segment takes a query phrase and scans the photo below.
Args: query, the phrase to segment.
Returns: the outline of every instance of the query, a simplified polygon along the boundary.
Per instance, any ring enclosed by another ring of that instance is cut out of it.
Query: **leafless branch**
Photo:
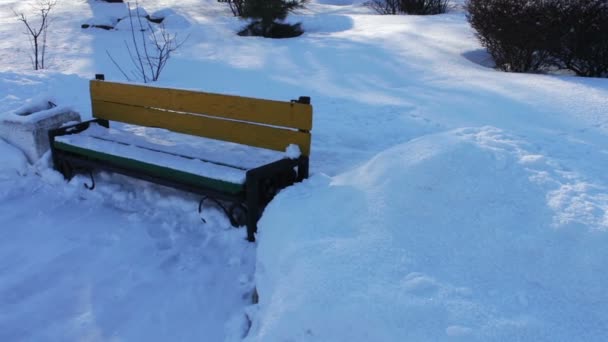
[[[127,81],[131,82],[131,80],[122,68],[111,55],[106,49],[106,53],[112,62],[119,70],[127,80]]]
[[[143,20],[139,15],[136,23],[134,21],[130,5],[129,7],[129,17],[131,29],[131,36],[132,46],[124,42],[134,68],[131,72],[137,80],[138,78],[145,83],[156,81],[158,80],[168,61],[174,51],[181,47],[188,37],[181,41],[177,39],[177,34],[172,34],[167,31],[162,23],[156,28],[147,20],[147,29],[144,29]],[[111,55],[110,57],[112,61],[127,80],[131,81],[127,74]],[[137,34],[136,30],[140,30],[140,34]],[[136,9],[139,4],[136,2]],[[135,23],[139,24],[137,28]]]

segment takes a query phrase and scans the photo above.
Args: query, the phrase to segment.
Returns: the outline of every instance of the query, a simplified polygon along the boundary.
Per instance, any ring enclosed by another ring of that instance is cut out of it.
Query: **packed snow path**
[[[151,189],[143,184],[134,184],[126,180],[121,186],[104,184],[109,180],[99,180],[95,191],[87,191],[81,184],[88,179],[79,177],[67,187],[58,175],[47,170],[42,178],[36,175],[0,179],[0,321],[0,341],[193,341],[198,340],[221,341],[227,337],[238,338],[244,333],[247,323],[242,309],[251,302],[254,246],[244,240],[244,231],[231,228],[227,220],[215,211],[205,212],[208,224],[203,224],[196,211],[197,200],[157,188]]]

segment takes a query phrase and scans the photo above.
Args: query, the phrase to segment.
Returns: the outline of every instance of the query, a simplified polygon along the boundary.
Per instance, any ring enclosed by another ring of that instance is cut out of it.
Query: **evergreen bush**
[[[308,0],[245,0],[243,10],[242,17],[252,20],[250,24],[245,27],[239,34],[244,36],[251,35],[273,38],[286,38],[300,36],[303,32],[300,24],[289,24],[277,22],[284,20],[291,11],[303,7]]]

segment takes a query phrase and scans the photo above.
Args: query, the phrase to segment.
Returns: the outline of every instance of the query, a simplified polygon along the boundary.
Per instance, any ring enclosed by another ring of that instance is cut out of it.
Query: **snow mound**
[[[423,137],[387,150],[357,169],[333,178],[319,175],[283,191],[271,202],[259,224],[259,239],[256,281],[260,302],[249,311],[253,322],[247,341],[311,340],[328,341],[510,341],[515,340],[538,341],[600,340],[608,327],[608,295],[605,290],[608,274],[602,271],[608,259],[608,231],[596,225],[606,213],[605,203],[595,200],[597,220],[555,222],[560,213],[551,203],[553,192],[567,181],[548,158],[527,152],[526,143],[491,127],[456,130]]]
[[[149,29],[150,25],[145,17],[141,17],[134,16],[132,17],[126,17],[122,19],[113,27],[117,30],[126,31],[145,31]]]
[[[52,97],[46,94],[42,94],[30,99],[29,99],[21,106],[14,111],[14,114],[22,116],[29,115],[29,114],[44,111],[49,109],[53,107],[56,100]]]
[[[164,18],[162,22],[163,26],[167,29],[176,30],[182,30],[190,28],[192,26],[192,22],[184,16],[171,9],[167,8],[168,9],[163,9],[153,13],[151,16],[153,18]]]
[[[84,22],[84,24],[93,25],[97,25],[113,27],[117,24],[120,19],[123,18],[128,17],[129,13],[128,6],[124,3],[109,3],[96,1],[94,2],[89,2],[91,18]]]
[[[293,24],[300,22],[307,33],[334,33],[346,31],[352,29],[354,24],[352,18],[346,15],[326,14],[320,14],[315,16],[305,15],[291,15],[286,21]]]
[[[145,17],[149,16],[148,12],[142,7],[140,7],[130,8],[131,16],[136,17]]]
[[[59,113],[74,112],[73,108],[70,106],[57,106],[55,103],[57,102],[55,98],[46,94],[41,94],[29,99],[17,109],[0,114],[0,119],[6,119],[14,122],[31,123],[48,118]]]
[[[113,16],[107,16],[103,17],[101,16],[97,16],[99,17],[92,18],[88,20],[84,23],[85,25],[94,26],[112,27],[116,26],[119,21],[121,18]]]

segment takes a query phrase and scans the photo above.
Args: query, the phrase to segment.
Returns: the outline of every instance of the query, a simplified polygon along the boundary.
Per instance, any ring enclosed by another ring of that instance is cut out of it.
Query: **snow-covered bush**
[[[272,38],[284,38],[300,36],[303,33],[300,24],[291,24],[276,22],[284,20],[291,11],[303,7],[308,0],[245,0],[243,7],[241,16],[248,19],[252,19],[252,22],[243,29],[239,34],[245,36],[260,36]]]
[[[498,68],[505,71],[522,72],[533,72],[552,67],[573,70],[577,75],[588,76],[602,76],[608,74],[608,9],[608,0],[468,0],[465,5],[468,12],[467,17],[471,25],[477,32],[477,36],[482,44],[492,56]]]
[[[402,13],[407,14],[426,15],[430,15],[444,13],[448,10],[448,0],[371,0],[364,3],[367,6],[382,14],[398,14]]]

